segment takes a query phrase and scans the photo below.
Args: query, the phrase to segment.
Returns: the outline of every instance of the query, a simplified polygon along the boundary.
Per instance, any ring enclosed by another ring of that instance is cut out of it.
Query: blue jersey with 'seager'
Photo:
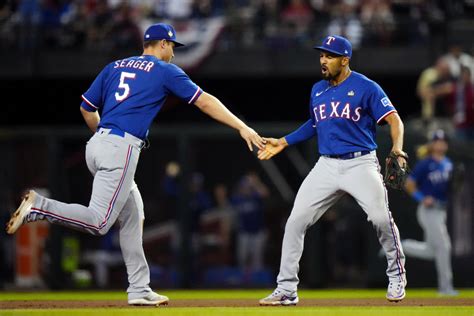
[[[431,196],[440,201],[445,202],[447,201],[448,197],[449,182],[453,167],[451,160],[446,157],[440,161],[435,160],[431,156],[418,162],[411,173],[409,177],[416,182],[418,190],[422,192],[426,196]]]
[[[383,124],[385,117],[396,111],[386,94],[378,84],[359,73],[352,71],[348,78],[338,85],[333,86],[326,80],[319,81],[312,87],[310,102],[310,114],[311,118],[296,131],[285,137],[290,145],[318,134],[319,153],[323,155],[339,155],[354,152],[375,150],[377,146],[375,140],[377,123]]]
[[[117,129],[131,134],[139,138],[144,139],[153,120],[161,108],[169,94],[173,94],[189,103],[193,103],[203,92],[196,84],[191,81],[184,71],[174,64],[167,63],[151,55],[145,55],[131,57],[113,62],[105,67],[82,97],[83,101],[81,106],[88,111],[102,110],[99,127]]]

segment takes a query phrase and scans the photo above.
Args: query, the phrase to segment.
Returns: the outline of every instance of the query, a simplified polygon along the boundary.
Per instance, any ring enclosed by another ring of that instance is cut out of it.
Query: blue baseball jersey
[[[320,155],[342,154],[366,150],[375,150],[377,146],[375,141],[376,133],[376,123],[382,123],[386,116],[396,111],[386,94],[378,84],[359,73],[352,71],[349,77],[339,85],[333,86],[326,80],[320,81],[314,85],[312,89],[310,103],[311,117],[317,132]]]
[[[141,139],[146,138],[150,126],[169,94],[173,94],[191,104],[204,92],[188,77],[184,71],[174,64],[167,63],[151,55],[141,55],[115,61],[107,65],[96,78],[88,90],[82,95],[83,101],[81,105],[86,111],[101,111],[101,119],[98,127],[117,129],[131,134]]]
[[[450,159],[446,157],[440,161],[435,160],[431,156],[418,162],[409,176],[412,180],[416,182],[418,190],[426,196],[431,196],[440,201],[445,202],[448,200],[449,183],[453,169],[453,165]]]
[[[232,205],[238,213],[239,229],[241,232],[252,233],[257,233],[261,231],[264,227],[264,219],[263,202],[261,197],[258,193],[254,192],[248,196],[238,194],[232,197],[231,200]]]
[[[309,138],[318,134],[319,153],[323,155],[337,155],[367,150],[375,150],[377,146],[375,141],[377,124],[383,124],[385,117],[396,111],[386,94],[378,84],[359,73],[352,71],[348,78],[338,85],[332,86],[329,81],[323,80],[316,83],[311,90],[310,105],[310,119],[297,130],[285,137],[290,145]]]

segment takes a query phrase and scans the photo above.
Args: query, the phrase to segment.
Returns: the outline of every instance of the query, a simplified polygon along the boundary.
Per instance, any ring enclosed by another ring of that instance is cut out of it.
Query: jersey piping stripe
[[[87,104],[96,109],[98,109],[98,107],[93,104],[83,95],[81,96],[82,98]]]
[[[392,110],[386,113],[380,118],[377,120],[377,124],[378,124],[386,117],[390,114],[398,111],[395,110]]]
[[[91,225],[75,219],[69,218],[56,214],[52,213],[48,211],[36,208],[32,208],[32,212],[36,212],[45,216],[49,216],[60,220],[72,223],[76,225],[92,229],[98,231],[106,225],[109,218],[119,192],[121,188],[125,178],[128,169],[130,158],[132,151],[132,147],[130,144],[129,146],[125,165],[119,185],[113,195],[111,202],[109,203],[109,207],[105,218],[103,222],[98,226]]]
[[[133,148],[130,144],[129,146],[123,173],[118,186],[109,204],[109,207],[103,222],[100,224],[99,229],[103,228],[107,223],[116,200],[125,178],[128,168],[132,151]]]
[[[383,183],[383,179],[381,175],[380,173],[380,180],[381,179],[384,190],[384,195],[386,207],[388,213],[391,231],[392,232],[392,236],[394,240],[396,251],[396,260],[399,273],[401,281],[403,281],[401,278],[402,278],[402,274],[405,272],[401,263],[401,259],[400,253],[399,242],[396,236],[394,228],[394,222],[389,209],[388,193],[386,188],[384,184]],[[378,168],[379,174],[380,172],[380,165],[378,162]]]
[[[195,100],[196,98],[197,100],[197,97],[201,95],[203,91],[202,92],[201,88],[198,87],[197,91],[195,93],[188,103],[188,104],[192,104]]]

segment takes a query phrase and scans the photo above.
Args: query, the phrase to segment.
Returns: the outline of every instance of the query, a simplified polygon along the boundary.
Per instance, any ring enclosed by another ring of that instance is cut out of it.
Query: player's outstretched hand
[[[265,140],[257,133],[251,128],[247,126],[239,130],[239,132],[241,136],[246,142],[250,151],[253,151],[252,143],[254,145],[261,150],[265,148]]]
[[[265,138],[263,139],[267,142],[266,143],[264,150],[260,149],[258,153],[258,158],[261,160],[268,160],[279,153],[288,146],[288,143],[287,143],[285,138],[276,139],[274,138]]]

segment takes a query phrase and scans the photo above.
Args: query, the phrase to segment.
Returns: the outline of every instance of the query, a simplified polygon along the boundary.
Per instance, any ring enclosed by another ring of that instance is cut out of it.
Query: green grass
[[[85,309],[34,309],[0,310],[0,316],[34,315],[39,316],[58,316],[62,315],[73,316],[89,315],[94,316],[147,316],[151,315],[194,316],[208,315],[213,316],[223,315],[228,316],[240,315],[261,316],[305,315],[318,316],[338,316],[342,315],[359,316],[436,316],[440,315],[447,316],[474,316],[474,306],[405,306],[395,304],[391,306],[355,307],[250,307],[245,308],[227,307],[197,308],[170,308],[164,307],[152,308],[107,308]],[[0,303],[5,300],[126,300],[126,292],[0,292]],[[188,299],[255,299],[256,303],[259,298],[269,294],[271,289],[265,290],[160,290],[159,293],[168,295],[171,300]],[[300,300],[318,298],[324,299],[335,298],[355,299],[360,298],[383,298],[386,290],[303,290],[299,291]],[[431,289],[408,289],[407,298],[438,298],[436,291]],[[474,298],[474,289],[461,289],[459,298]]]
[[[103,291],[101,292],[79,291],[77,292],[0,292],[0,301],[3,300],[122,300],[126,299],[126,292],[111,292]],[[171,300],[178,299],[258,299],[271,293],[272,289],[260,289],[258,290],[157,290],[161,294],[169,296]],[[300,299],[305,299],[318,298],[322,299],[333,298],[342,298],[346,299],[355,298],[384,298],[386,293],[385,290],[379,289],[368,290],[364,289],[332,289],[330,290],[302,290],[298,291]],[[437,292],[433,289],[407,289],[407,297],[414,298],[437,298]],[[474,298],[474,289],[461,289],[458,298]]]
[[[4,311],[0,310],[0,315],[5,316],[34,315],[32,316],[58,316],[62,315],[73,316],[80,316],[84,315],[97,316],[147,316],[156,315],[189,316],[199,316],[203,315],[216,316],[222,315],[233,316],[245,315],[254,316],[306,315],[311,316],[340,316],[344,315],[357,316],[465,316],[470,316],[474,315],[474,308],[470,307],[399,307],[395,308],[391,307],[324,307],[320,308],[314,307],[266,307],[264,308],[256,307],[254,308],[169,308],[160,308],[134,309],[130,308],[122,309],[84,309],[68,310],[64,309],[46,310],[12,310]]]

